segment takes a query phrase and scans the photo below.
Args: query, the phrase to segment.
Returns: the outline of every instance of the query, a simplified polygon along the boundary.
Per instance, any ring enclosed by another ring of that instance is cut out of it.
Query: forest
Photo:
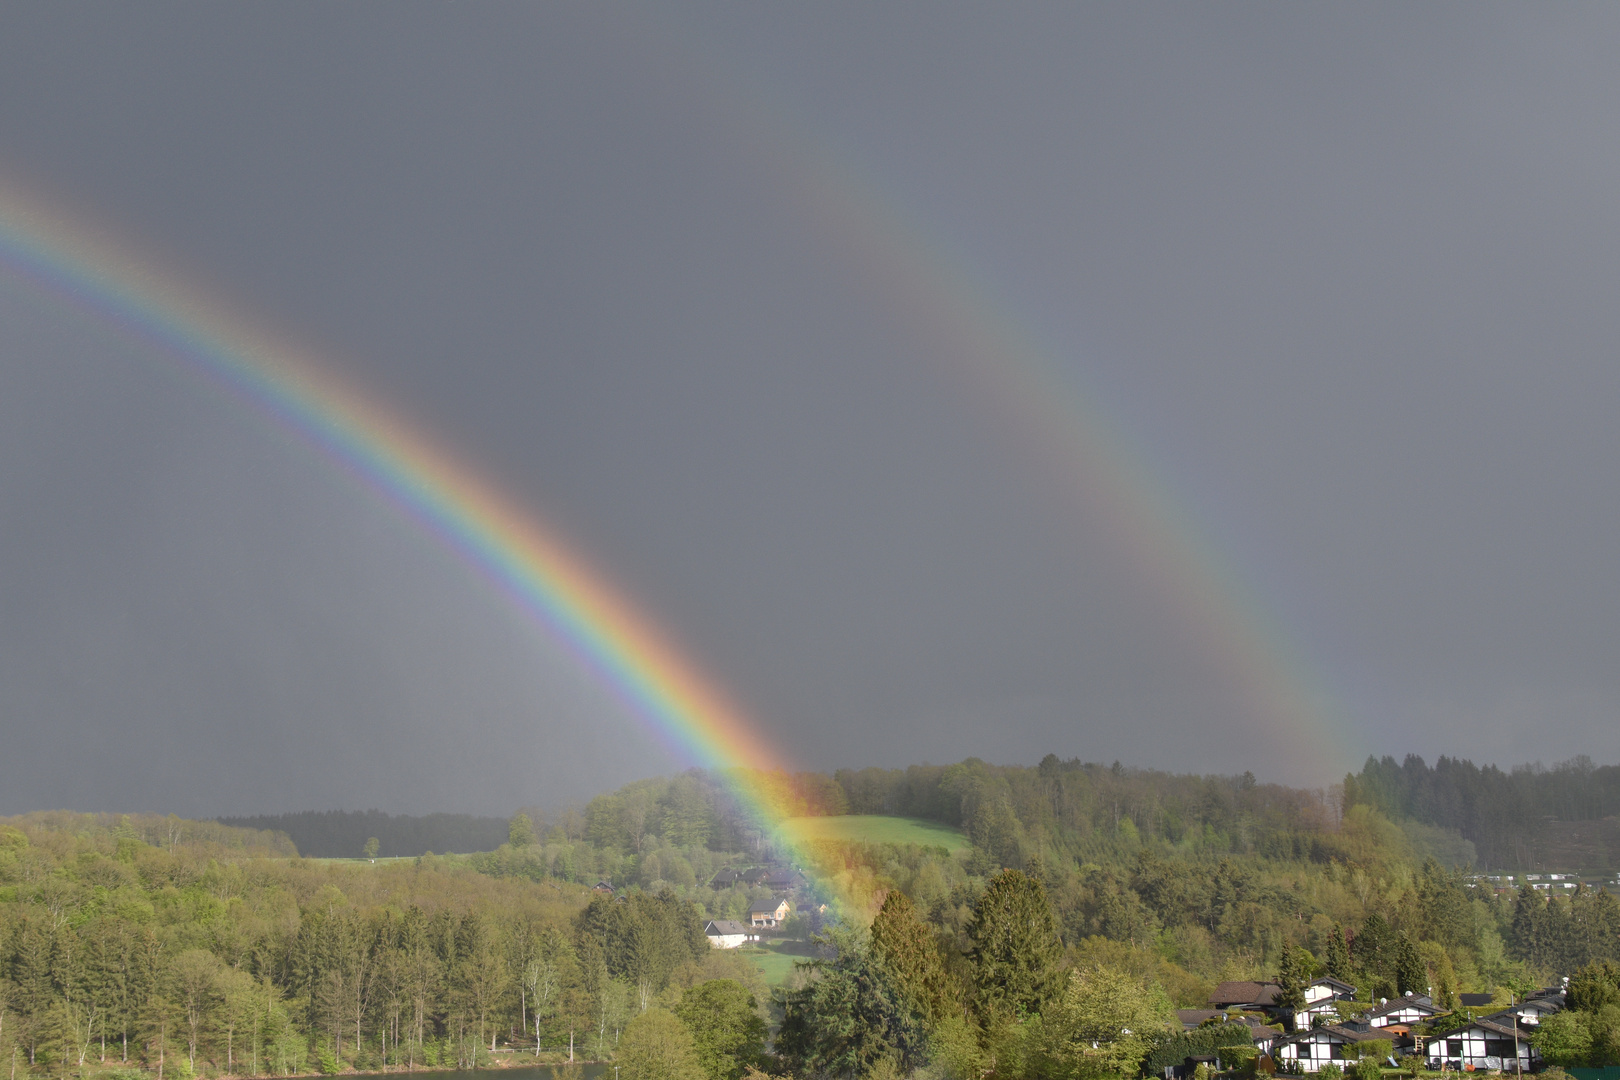
[[[1180,1060],[1201,1035],[1181,1032],[1171,1009],[1204,1006],[1216,982],[1332,974],[1356,986],[1358,1003],[1427,988],[1448,1009],[1466,992],[1506,998],[1568,976],[1583,992],[1547,1031],[1546,1060],[1572,1066],[1620,1061],[1620,901],[1601,887],[1552,898],[1529,887],[1505,891],[1469,871],[1496,834],[1445,818],[1436,777],[1456,769],[1375,761],[1334,789],[1307,791],[1236,777],[1179,775],[1050,757],[1035,766],[956,765],[795,774],[687,774],[633,783],[549,819],[517,813],[494,851],[374,861],[306,858],[284,832],[145,815],[32,814],[0,821],[0,1052],[24,1077],[279,1076],[540,1061],[613,1060],[623,1078],[864,1077],[1130,1076]],[[740,783],[765,794],[768,815],[892,814],[943,822],[966,834],[964,849],[824,840],[793,849],[732,795]],[[790,897],[794,913],[778,931],[800,963],[767,982],[758,949],[713,950],[702,932],[707,919],[739,919],[771,890],[715,877],[722,868],[798,865],[809,883]],[[1557,801],[1545,776],[1581,770],[1497,771],[1554,813],[1594,813],[1604,802]]]

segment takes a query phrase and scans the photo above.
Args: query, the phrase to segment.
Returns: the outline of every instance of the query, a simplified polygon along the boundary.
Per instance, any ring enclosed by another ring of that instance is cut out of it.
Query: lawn
[[[811,955],[810,943],[799,941],[781,941],[757,946],[745,946],[740,951],[758,967],[767,985],[773,987],[784,984],[796,961],[804,959]]]
[[[969,842],[960,830],[937,822],[912,818],[876,815],[846,815],[830,817],[800,817],[787,819],[780,827],[792,838],[810,840],[832,840],[877,843],[909,844],[942,847],[952,851],[969,847]]]

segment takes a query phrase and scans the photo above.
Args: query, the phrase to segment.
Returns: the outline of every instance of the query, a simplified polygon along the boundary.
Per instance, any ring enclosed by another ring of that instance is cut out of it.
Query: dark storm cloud
[[[1615,617],[1616,305],[1616,19],[1604,8],[1530,12],[1115,8],[1078,11],[852,7],[621,9],[162,6],[8,9],[0,26],[0,168],[105,222],[419,416],[587,549],[807,766],[1070,756],[1328,778],[1280,759],[1202,630],[1145,588],[1094,506],[1076,499],[1024,429],[947,369],[767,161],[800,160],[862,177],[1032,331],[1136,441],[1293,650],[1316,668],[1355,749],[1515,759],[1620,752]],[[504,810],[675,766],[553,642],[527,627],[478,577],[308,448],[94,320],[5,282],[0,661],[6,810],[50,802],[224,811],[314,805]],[[774,150],[727,112],[727,96],[776,121]]]

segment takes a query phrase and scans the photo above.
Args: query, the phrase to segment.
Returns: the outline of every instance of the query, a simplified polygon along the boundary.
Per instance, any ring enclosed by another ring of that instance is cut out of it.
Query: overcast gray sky
[[[207,4],[12,5],[0,10],[0,173],[218,295],[421,423],[584,550],[805,768],[1064,756],[1322,784],[1371,752],[1495,760],[1620,759],[1620,355],[1620,12],[1607,6]],[[563,802],[681,764],[560,644],[412,519],[303,438],[93,309],[0,265],[0,813],[55,806],[205,814],[335,807],[496,812]],[[1161,495],[1197,568],[1164,555],[1083,477],[1101,474]],[[1255,704],[1284,682],[1314,698],[1292,721]],[[1186,596],[1215,574],[1225,589],[1201,608]]]

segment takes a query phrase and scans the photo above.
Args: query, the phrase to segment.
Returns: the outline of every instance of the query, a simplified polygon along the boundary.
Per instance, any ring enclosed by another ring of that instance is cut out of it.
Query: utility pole
[[[1522,1077],[1523,1072],[1520,1057],[1519,1035],[1517,1025],[1518,1013],[1517,1015],[1518,993],[1516,989],[1510,994],[1514,1006],[1513,1019],[1515,1062],[1515,1073]]]

